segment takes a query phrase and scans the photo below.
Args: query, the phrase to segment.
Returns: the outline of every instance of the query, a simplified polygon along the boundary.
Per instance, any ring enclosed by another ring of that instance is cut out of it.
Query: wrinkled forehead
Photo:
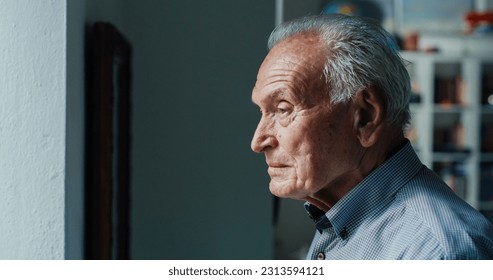
[[[259,70],[255,87],[258,90],[275,85],[281,86],[286,85],[293,87],[300,87],[299,90],[314,84],[325,83],[323,77],[323,72],[326,54],[326,48],[324,48],[322,40],[316,35],[312,33],[302,33],[290,37],[276,44],[270,51],[263,62]]]

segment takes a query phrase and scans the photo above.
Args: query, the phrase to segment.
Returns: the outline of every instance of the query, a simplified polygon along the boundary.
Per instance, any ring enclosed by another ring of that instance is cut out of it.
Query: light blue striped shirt
[[[375,170],[332,207],[328,212],[324,213],[308,203],[304,204],[311,217],[316,221],[317,230],[306,259],[493,259],[493,226],[484,216],[454,194],[452,190],[434,173],[421,163],[409,142],[405,146]]]

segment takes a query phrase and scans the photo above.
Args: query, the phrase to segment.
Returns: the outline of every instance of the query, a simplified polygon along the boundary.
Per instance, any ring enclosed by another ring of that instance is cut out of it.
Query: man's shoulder
[[[444,259],[466,259],[493,258],[493,226],[484,216],[453,193],[453,191],[429,169],[423,168],[419,173],[396,193],[394,204],[403,211],[401,222],[405,222],[409,228],[415,231],[414,242],[422,242],[441,249]],[[420,241],[419,238],[425,239]]]

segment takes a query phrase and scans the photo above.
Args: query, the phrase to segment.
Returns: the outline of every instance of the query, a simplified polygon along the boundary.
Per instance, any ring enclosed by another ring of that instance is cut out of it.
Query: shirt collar
[[[391,197],[421,169],[423,165],[414,151],[409,141],[406,141],[405,145],[398,151],[370,174],[341,199],[324,215],[322,211],[309,203],[305,203],[305,208],[309,215],[316,223],[317,229],[321,232],[320,226],[327,228],[332,226],[336,234],[343,239],[363,220],[375,209],[383,202]],[[322,222],[328,219],[328,223]]]
[[[331,227],[331,226],[330,222],[324,214],[326,213],[319,209],[315,206],[307,202],[304,205],[305,209],[307,212],[309,216],[315,223],[317,230],[321,233],[323,229],[325,229]]]

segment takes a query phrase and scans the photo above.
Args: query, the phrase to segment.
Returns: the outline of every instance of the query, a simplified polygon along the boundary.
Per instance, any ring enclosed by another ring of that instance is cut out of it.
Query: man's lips
[[[268,161],[267,165],[271,168],[281,168],[288,167],[288,165],[280,163],[269,163]]]
[[[288,165],[280,163],[274,163],[270,162],[269,164],[268,162],[268,172],[270,175],[279,174],[277,173],[282,171],[280,170],[282,170],[289,167]]]
[[[284,164],[269,164],[267,171],[267,172],[271,178],[278,177],[284,177],[286,174],[286,170],[290,167]]]

